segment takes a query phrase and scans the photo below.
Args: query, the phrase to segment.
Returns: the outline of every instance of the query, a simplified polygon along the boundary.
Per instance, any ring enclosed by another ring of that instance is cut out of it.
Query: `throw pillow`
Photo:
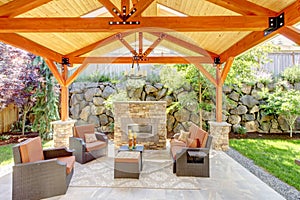
[[[85,139],[86,143],[90,143],[98,141],[97,140],[97,139],[95,135],[96,134],[85,134]]]
[[[178,138],[178,140],[182,141],[186,143],[188,138],[189,138],[190,133],[188,132],[186,132],[182,130],[181,129],[180,134]]]

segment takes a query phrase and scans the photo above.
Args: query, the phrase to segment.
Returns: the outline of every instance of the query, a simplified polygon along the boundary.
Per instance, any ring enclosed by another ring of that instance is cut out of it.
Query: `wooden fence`
[[[18,120],[18,110],[17,106],[11,104],[5,108],[0,110],[0,133],[8,132],[10,129],[12,124]]]

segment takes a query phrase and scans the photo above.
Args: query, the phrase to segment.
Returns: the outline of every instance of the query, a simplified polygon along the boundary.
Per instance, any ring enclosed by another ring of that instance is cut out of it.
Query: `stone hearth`
[[[126,102],[114,102],[114,117],[115,121],[114,128],[114,140],[116,147],[128,143],[128,130],[131,129],[137,134],[137,144],[143,144],[146,149],[166,149],[166,138],[167,134],[166,127],[166,101],[128,101]]]

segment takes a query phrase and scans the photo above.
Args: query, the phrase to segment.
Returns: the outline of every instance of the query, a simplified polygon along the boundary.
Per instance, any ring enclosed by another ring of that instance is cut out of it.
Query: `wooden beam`
[[[264,32],[262,31],[255,31],[251,33],[245,37],[241,40],[234,44],[220,55],[221,61],[222,63],[226,61],[229,57],[234,57],[251,48],[257,45],[258,44],[263,42],[271,38],[277,34],[279,33],[279,31],[284,27],[282,27],[273,32],[266,36],[264,36]],[[297,0],[297,1],[285,9],[284,9],[277,14],[279,14],[283,12],[285,13],[285,26],[290,26],[300,21],[300,0]]]
[[[225,8],[240,14],[243,15],[256,15],[271,16],[275,16],[276,14],[276,12],[258,5],[249,1],[243,0],[205,0],[207,1]]]
[[[221,82],[221,74],[220,69],[221,71],[221,66],[219,65],[217,65],[216,70],[216,83],[217,81],[216,90],[216,121],[218,122],[222,122],[222,92],[223,94],[222,89],[223,84]]]
[[[296,44],[300,45],[300,30],[294,27],[290,26],[291,27],[283,27],[283,28],[279,30],[279,33],[291,40],[295,42]]]
[[[132,9],[130,9],[129,13],[133,11],[133,9],[137,9],[136,10],[131,16],[132,17],[136,16],[140,16],[145,9],[146,11],[147,6],[148,8],[154,0],[140,0],[135,4],[134,5]]]
[[[190,43],[178,38],[168,34],[164,33],[167,36],[164,39],[168,41],[183,47],[187,49],[197,53],[204,56],[209,56],[213,58],[215,57],[219,57],[220,56],[212,52],[206,50],[194,44]],[[150,34],[157,36],[162,33],[157,33],[156,34],[155,32]]]
[[[122,14],[121,16],[122,12],[118,9],[118,7],[113,4],[110,0],[97,0],[109,11],[107,12],[111,12],[109,13],[113,15],[111,16],[113,16],[117,19],[112,19],[111,21],[118,19],[121,21],[122,19]],[[115,9],[120,15],[117,15],[116,12],[112,11]]]
[[[53,60],[46,58],[45,57],[45,61],[49,68],[52,73],[58,82],[60,86],[65,86],[65,82],[61,74],[58,70]]]
[[[191,17],[144,17],[135,20],[140,20],[140,24],[128,25],[109,25],[110,21],[115,20],[112,18],[40,18],[0,18],[0,33],[19,32],[122,32],[126,30],[130,30],[139,28],[141,29],[145,29],[149,32],[157,32],[161,28],[166,29],[163,31],[177,31],[182,32],[205,31],[264,31],[268,26],[268,17],[264,16],[195,16]]]
[[[0,16],[3,17],[7,17],[11,18],[22,14],[28,11],[40,6],[49,2],[53,0],[14,0],[0,6]]]
[[[132,0],[133,7],[134,6],[138,3],[138,0]]]
[[[225,65],[222,71],[220,82],[222,83],[219,83],[223,85],[226,79],[227,75],[229,72],[231,67],[234,60],[234,57],[229,57],[227,60]]]
[[[151,45],[143,54],[143,56],[142,54],[143,58],[145,58],[152,52],[154,48],[156,48],[163,39],[164,39],[165,36],[162,32],[159,36]]]
[[[48,58],[57,62],[60,62],[62,58],[63,55],[56,52],[38,44],[21,36],[17,34],[11,33],[0,33],[0,41],[4,42],[5,43],[16,47],[27,51],[33,53],[33,54],[41,56],[45,58]]]
[[[131,32],[126,32],[122,33],[118,33],[108,37],[102,40],[96,42],[85,47],[81,49],[79,49],[66,55],[66,57],[75,57],[83,55],[89,52],[102,46],[104,46],[113,42],[117,40],[117,35],[122,35],[120,36],[125,37],[133,33]]]
[[[138,55],[138,54],[128,42],[119,34],[116,36],[125,47],[134,55]]]
[[[143,32],[139,32],[139,55],[141,56],[143,52]]]
[[[89,64],[90,63],[85,63],[87,62],[83,63],[80,67],[78,67],[74,73],[66,80],[66,84],[67,88],[72,82],[73,84],[73,82],[78,76],[82,71],[84,71]]]
[[[69,116],[69,93],[68,86],[66,86],[66,84],[62,85],[64,86],[61,86],[61,96],[60,100],[61,110],[61,120],[64,121],[68,120]],[[62,65],[62,76],[64,83],[66,83],[66,81],[68,77],[68,69],[67,65]]]
[[[213,85],[217,86],[217,82],[215,78],[213,78],[213,77],[201,64],[197,63],[193,63],[195,67],[197,67],[201,72]]]
[[[164,64],[162,63],[171,64],[179,64],[200,63],[213,63],[213,61],[210,57],[206,57],[198,56],[200,57],[192,56],[190,57],[147,57],[147,58],[140,61],[139,62],[140,64],[145,63],[159,63]],[[132,64],[132,57],[74,57],[72,60],[74,64],[80,64],[86,62],[92,64],[96,63],[100,64],[101,63],[122,64]]]

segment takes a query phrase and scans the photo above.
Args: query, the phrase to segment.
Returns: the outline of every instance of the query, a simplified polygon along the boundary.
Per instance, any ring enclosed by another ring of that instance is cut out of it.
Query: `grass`
[[[10,145],[6,145],[0,146],[0,167],[11,164],[13,163],[12,146],[15,144],[8,144]],[[49,140],[51,141],[43,141],[42,144],[43,148],[49,148],[53,147],[53,140]]]
[[[241,139],[237,140],[232,138],[230,141],[230,146],[245,156],[253,160],[255,164],[263,168],[271,174],[290,185],[300,190],[300,175],[299,177],[300,166],[296,165],[294,161],[296,158],[300,158],[300,140],[279,140],[271,139],[273,140],[265,139]]]

